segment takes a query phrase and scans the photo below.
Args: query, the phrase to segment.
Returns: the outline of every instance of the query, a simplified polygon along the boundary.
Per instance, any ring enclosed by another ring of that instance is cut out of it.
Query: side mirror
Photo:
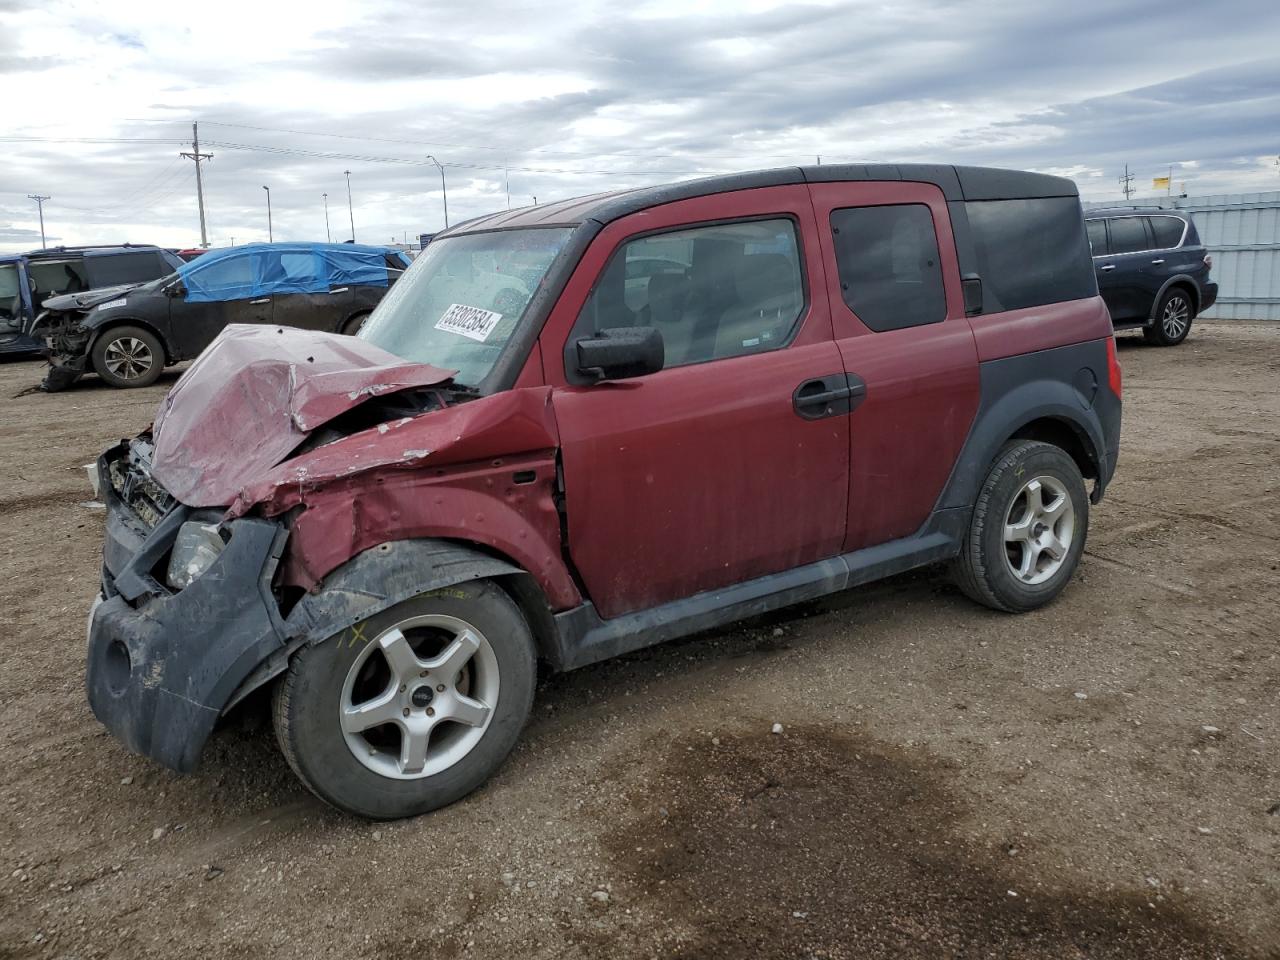
[[[620,379],[645,375],[663,370],[665,350],[661,332],[653,327],[623,327],[598,331],[594,337],[581,339],[576,342],[579,372],[599,380]]]
[[[167,289],[168,295],[173,298],[185,297],[187,293],[187,290],[184,284],[179,281],[171,285]]]
[[[968,318],[982,313],[983,305],[983,297],[982,282],[980,276],[975,273],[968,273],[961,276],[964,311]]]

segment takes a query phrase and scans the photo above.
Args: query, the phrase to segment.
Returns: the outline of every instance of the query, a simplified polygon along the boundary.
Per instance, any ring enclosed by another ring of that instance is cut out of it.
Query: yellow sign
[[[1152,181],[1153,189],[1167,189],[1170,185],[1170,177],[1166,176],[1164,177],[1155,177]]]

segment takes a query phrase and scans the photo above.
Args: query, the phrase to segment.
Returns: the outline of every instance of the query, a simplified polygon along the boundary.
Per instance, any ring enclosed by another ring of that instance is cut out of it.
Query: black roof
[[[680,200],[745,189],[823,182],[864,181],[908,181],[932,183],[941,188],[947,201],[970,201],[1078,196],[1076,184],[1069,179],[1043,174],[993,168],[924,164],[840,164],[771,169],[723,175],[681,182],[592,195],[487,215],[467,221],[437,235],[441,237],[457,234],[520,227],[573,226],[588,221],[604,224],[637,211]]]
[[[20,255],[32,259],[61,257],[79,254],[104,254],[143,251],[160,250],[161,248],[152,244],[125,244],[105,244],[74,246],[56,246],[28,251]]]

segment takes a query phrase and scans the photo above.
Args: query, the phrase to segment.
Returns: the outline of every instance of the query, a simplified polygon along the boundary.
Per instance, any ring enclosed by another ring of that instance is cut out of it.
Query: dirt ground
[[[95,723],[83,695],[84,618],[95,587],[103,512],[92,509],[82,466],[110,442],[143,429],[173,376],[142,392],[116,392],[89,380],[67,394],[14,396],[42,375],[34,362],[0,367],[0,957],[687,958],[1280,958],[1280,325],[1199,322],[1184,347],[1160,350],[1122,336],[1126,410],[1119,475],[1094,520],[1078,581],[1051,608],[1016,618],[970,604],[935,570],[920,571],[773,617],[540,682],[534,717],[512,759],[485,789],[451,808],[411,821],[373,826],[325,809],[292,778],[268,733],[251,714],[212,740],[198,773],[182,778],[124,750]]]

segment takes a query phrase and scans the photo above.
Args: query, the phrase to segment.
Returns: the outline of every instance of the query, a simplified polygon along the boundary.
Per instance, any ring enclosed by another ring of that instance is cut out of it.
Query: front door
[[[185,277],[185,293],[171,298],[170,323],[172,341],[182,359],[194,357],[208,345],[227,325],[235,323],[273,323],[273,297],[262,291],[255,270],[254,253],[251,248],[242,253],[223,256],[203,264],[198,259]]]
[[[542,352],[561,438],[569,553],[599,614],[607,619],[839,554],[845,531],[849,443],[847,401],[823,399],[845,387],[840,355],[834,343],[811,206],[804,186],[766,188],[672,203],[621,219],[602,231],[585,255],[542,334]],[[576,340],[603,328],[650,325],[663,333],[666,368],[647,376],[595,384],[576,370]],[[644,274],[643,292],[634,280]]]

